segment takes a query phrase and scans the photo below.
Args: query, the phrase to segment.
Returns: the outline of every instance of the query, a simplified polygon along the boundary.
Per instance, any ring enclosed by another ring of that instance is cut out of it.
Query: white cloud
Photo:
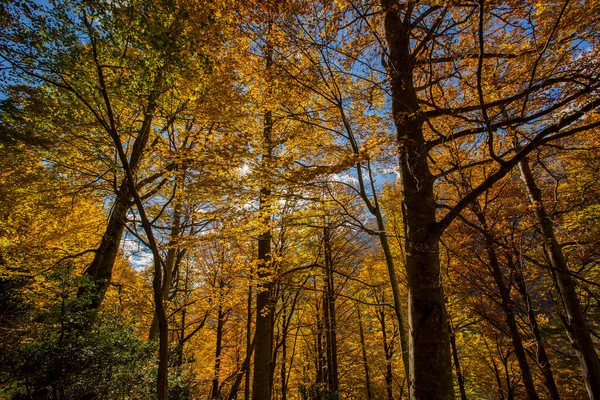
[[[131,264],[135,269],[143,269],[152,266],[153,261],[153,257],[150,251],[142,245],[139,241],[127,238],[124,238],[121,244],[124,253],[126,257]]]
[[[342,182],[347,184],[352,185],[358,184],[358,179],[351,175],[347,173],[344,173],[340,174],[333,174],[329,176],[329,180],[332,182]]]

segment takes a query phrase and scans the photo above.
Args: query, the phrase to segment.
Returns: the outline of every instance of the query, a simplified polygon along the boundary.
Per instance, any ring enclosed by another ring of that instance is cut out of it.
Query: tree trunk
[[[214,371],[212,383],[211,394],[211,399],[215,400],[219,398],[219,378],[221,359],[222,342],[223,330],[225,318],[225,314],[222,309],[221,300],[219,302],[217,313],[218,318],[217,321],[216,339],[215,356]]]
[[[508,327],[513,347],[520,369],[522,378],[526,391],[528,399],[533,400],[540,400],[535,387],[525,350],[523,346],[522,340],[515,317],[513,309],[513,303],[510,294],[510,290],[505,283],[504,278],[493,244],[492,238],[487,228],[487,223],[483,214],[476,211],[476,215],[481,223],[485,233],[485,242],[486,252],[488,256],[492,275],[496,284],[501,300],[501,307],[505,315],[506,323]]]
[[[409,337],[410,375],[409,394],[412,399],[454,399],[454,393],[449,336],[444,297],[441,281],[438,242],[440,234],[436,226],[436,202],[433,194],[434,178],[429,169],[427,156],[428,148],[423,135],[423,121],[413,84],[413,58],[410,51],[409,25],[402,20],[397,1],[380,0],[385,14],[384,26],[388,50],[388,71],[390,79],[393,118],[397,131],[404,220],[405,226],[406,268],[408,281]]]
[[[509,352],[505,355],[507,356],[502,356],[502,361],[504,369],[507,388],[507,399],[510,400],[514,400],[515,387],[512,385],[510,376],[509,363],[510,352]]]
[[[168,321],[162,294],[161,276],[162,276],[161,266],[162,260],[161,261],[153,236],[152,239],[154,264],[153,285],[153,296],[155,304],[155,310],[158,317],[159,335],[159,360],[157,378],[157,400],[167,400],[168,396],[168,374],[169,352],[169,340],[168,336],[169,332]],[[148,229],[151,233],[150,228]]]
[[[461,395],[461,400],[467,400],[467,398],[464,383],[464,378],[461,369],[456,343],[456,333],[453,328],[450,318],[448,318],[450,336],[451,346],[453,356],[454,364],[456,372],[460,395]]]
[[[368,362],[366,348],[364,332],[360,310],[359,306],[356,305],[358,321],[362,355],[365,372],[365,384],[366,388],[367,400],[373,400],[373,395],[371,386],[369,365]]]
[[[322,340],[324,335],[323,320],[320,310],[322,306],[322,300],[318,298],[316,300],[316,313],[317,329],[315,345],[316,347],[316,358],[315,362],[316,372],[315,381],[316,385],[321,385],[325,383],[325,357],[323,349],[323,344]],[[316,290],[316,278],[315,280],[315,292]]]
[[[338,373],[337,350],[337,340],[336,317],[335,302],[333,266],[333,262],[331,248],[331,233],[330,228],[325,227],[323,236],[324,240],[324,250],[326,277],[326,285],[324,297],[324,306],[325,326],[327,349],[327,380],[328,392],[333,393],[337,393],[339,380]]]
[[[502,377],[499,369],[496,363],[495,356],[489,347],[488,343],[484,339],[484,343],[487,350],[489,354],[489,358],[491,361],[495,379],[498,391],[499,399],[504,400],[505,398],[502,381]]]
[[[256,318],[255,333],[256,339],[255,348],[252,399],[257,400],[267,400],[271,399],[273,329],[274,321],[273,288],[273,279],[271,248],[271,239],[272,235],[270,226],[271,218],[270,208],[271,198],[271,190],[266,181],[260,191],[259,210],[264,230],[258,240],[258,275],[260,282],[257,286],[256,305]],[[261,169],[266,176],[271,168],[273,147],[272,142],[272,135],[273,123],[271,111],[266,111],[264,117],[263,140],[263,152],[261,162]],[[266,68],[268,72],[272,64],[272,49],[266,48]]]
[[[393,384],[392,361],[392,350],[391,346],[388,342],[387,337],[387,330],[385,313],[386,312],[382,309],[377,312],[382,332],[382,341],[384,352],[386,369],[385,367],[385,380],[386,386],[387,400],[393,400]]]
[[[281,347],[282,351],[281,360],[280,376],[281,384],[281,400],[287,400],[287,381],[286,383],[287,368],[286,364],[287,358],[287,330],[285,325],[286,323],[286,309],[284,303],[282,312],[283,330]]]
[[[402,359],[404,367],[404,371],[407,381],[410,381],[409,342],[409,335],[407,330],[406,319],[400,291],[400,287],[396,272],[395,265],[389,244],[387,234],[385,230],[385,225],[377,199],[375,208],[376,214],[376,218],[378,226],[380,243],[384,254],[394,301],[394,309],[398,323],[400,340],[400,347]]]
[[[183,371],[183,362],[184,348],[186,340],[186,336],[185,333],[186,329],[187,313],[187,307],[183,306],[180,311],[181,317],[180,327],[177,340],[178,340],[177,346],[175,348],[175,354],[177,358],[174,366],[177,368],[177,376],[180,377]],[[189,296],[189,267],[186,266],[184,282],[183,283],[183,295],[182,304],[187,304]]]
[[[132,195],[127,182],[123,182],[117,193],[108,224],[102,237],[101,243],[96,251],[94,258],[83,274],[86,279],[83,285],[78,288],[78,298],[86,296],[90,297],[89,309],[96,309],[100,307],[111,280],[113,267],[118,253],[125,226],[126,215],[131,206]]]
[[[400,337],[400,345],[405,376],[409,382],[409,365],[409,336],[402,297],[400,291],[400,287],[396,272],[394,260],[389,244],[383,216],[379,202],[372,175],[370,163],[368,167],[369,181],[372,189],[373,203],[369,200],[365,186],[365,182],[362,165],[360,162],[356,164],[357,177],[359,184],[361,198],[362,198],[370,212],[376,219],[380,244],[384,254],[388,274],[393,295],[394,306],[396,317],[398,322]],[[357,157],[361,156],[359,148],[353,134],[349,121],[348,121],[342,108],[340,107],[341,116],[354,151],[354,153]]]
[[[126,215],[133,203],[133,197],[132,186],[125,177],[118,190],[112,208],[108,224],[103,235],[99,246],[92,261],[83,274],[88,280],[78,290],[78,297],[90,296],[90,302],[87,309],[96,309],[100,307],[111,280],[113,267],[117,256],[125,227]],[[153,92],[150,96],[144,119],[132,148],[132,152],[128,162],[129,169],[132,175],[137,170],[150,135],[152,122],[156,108],[156,100],[159,92]],[[158,83],[161,78],[155,79]]]
[[[256,342],[252,395],[253,400],[268,400],[271,396],[271,372],[274,314],[272,298],[273,284],[270,280],[272,276],[270,257],[271,249],[271,233],[269,229],[267,232],[263,233],[259,239],[258,250],[259,269],[263,269],[257,274],[262,281],[258,286],[256,298],[256,326],[255,330]],[[268,190],[264,188],[261,192],[261,207],[264,211],[264,199],[268,194]]]
[[[516,286],[526,306],[527,310],[528,321],[536,342],[536,362],[540,369],[544,377],[546,387],[547,387],[551,400],[558,400],[560,397],[556,384],[549,359],[546,352],[544,343],[538,325],[536,316],[527,288],[522,269],[517,269],[513,266],[515,273],[515,278]]]
[[[248,350],[245,358],[242,364],[242,366],[235,379],[230,390],[230,392],[227,398],[229,400],[234,400],[237,398],[237,394],[239,390],[243,376],[249,374],[251,358],[254,350],[255,340],[257,338],[254,338],[251,343]]]
[[[529,199],[534,208],[535,213],[539,223],[544,240],[544,247],[553,269],[553,275],[562,300],[566,315],[564,322],[569,339],[577,355],[588,394],[590,399],[600,399],[600,362],[592,341],[586,319],[577,295],[575,283],[566,263],[564,255],[555,235],[552,221],[545,209],[541,191],[537,185],[527,159],[523,159],[519,164],[522,180],[524,181]]]
[[[246,334],[246,359],[250,360],[249,359],[254,349],[254,345],[251,342],[251,329],[252,309],[252,305],[253,287],[252,278],[251,278],[248,286],[247,307]],[[250,376],[248,368],[245,374],[244,399],[246,400],[250,400]]]

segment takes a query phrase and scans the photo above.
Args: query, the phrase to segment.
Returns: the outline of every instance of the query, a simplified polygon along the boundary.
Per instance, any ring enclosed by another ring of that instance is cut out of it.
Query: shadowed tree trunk
[[[393,351],[391,343],[388,341],[387,334],[387,328],[385,312],[383,308],[377,311],[377,317],[380,323],[382,334],[382,342],[384,351],[385,361],[385,371],[384,375],[385,379],[386,387],[387,400],[393,400],[393,383],[392,360]]]
[[[365,386],[366,390],[367,400],[373,400],[373,395],[371,386],[370,373],[367,355],[364,331],[360,309],[358,305],[356,307],[357,311],[357,315],[359,327],[360,340],[361,344],[361,351],[363,360],[363,364],[365,371]]]
[[[270,226],[271,218],[271,187],[265,182],[260,190],[259,209],[264,230],[258,240],[258,270],[259,284],[257,284],[256,305],[255,348],[252,396],[252,400],[269,400],[271,397],[273,337],[274,315],[273,293],[274,285],[272,281],[273,276],[271,250],[271,243],[272,235]],[[271,169],[273,154],[272,134],[273,126],[272,111],[266,111],[264,115],[263,140],[263,152],[261,162],[261,171],[267,175]],[[272,49],[267,45],[265,57],[266,61],[266,73],[268,74],[272,65]]]
[[[338,393],[338,383],[339,379],[338,374],[337,347],[336,311],[335,306],[334,278],[333,271],[334,267],[333,262],[331,246],[331,228],[327,227],[324,228],[323,239],[326,277],[323,310],[324,308],[325,327],[327,350],[327,380],[328,392],[333,393]]]
[[[544,240],[544,247],[553,270],[553,275],[562,300],[566,316],[564,322],[568,337],[577,355],[588,394],[590,399],[600,399],[600,362],[592,341],[586,319],[577,295],[575,282],[569,270],[561,247],[556,238],[552,221],[545,209],[541,191],[536,182],[527,159],[525,158],[519,164],[522,179],[525,184],[530,202],[533,206]]]
[[[506,323],[508,327],[513,347],[520,369],[523,382],[529,400],[539,400],[529,365],[527,360],[527,356],[523,344],[521,334],[518,327],[514,313],[513,306],[513,302],[510,296],[510,288],[506,285],[502,271],[493,244],[493,239],[489,231],[486,219],[481,210],[475,210],[475,213],[482,226],[482,232],[485,237],[485,247],[488,258],[490,271],[493,277],[500,296],[500,305],[504,313]]]
[[[436,224],[436,202],[433,194],[434,178],[428,166],[428,148],[423,135],[423,119],[413,84],[413,58],[410,52],[409,22],[403,21],[398,3],[390,0],[381,0],[384,15],[384,26],[388,52],[387,68],[390,78],[393,119],[396,127],[399,155],[403,210],[405,230],[406,266],[408,286],[410,378],[409,394],[412,399],[454,399],[454,393],[449,336],[444,296],[441,281],[438,241],[439,233]]]
[[[219,399],[219,380],[221,361],[222,341],[223,333],[223,329],[225,322],[225,313],[222,308],[221,299],[219,302],[217,313],[217,328],[216,333],[215,356],[214,371],[212,383],[211,394],[211,399]]]
[[[461,368],[456,343],[456,333],[452,326],[452,322],[450,318],[448,318],[450,336],[451,346],[453,357],[457,378],[461,400],[467,400],[467,398],[464,383],[464,379]]]
[[[252,355],[254,350],[255,338],[254,338],[248,348],[246,356],[243,362],[240,370],[237,374],[233,383],[229,394],[227,398],[229,400],[236,400],[242,378],[248,375],[250,370],[250,363]]]
[[[281,346],[281,365],[280,372],[281,394],[281,400],[287,400],[287,378],[287,342],[286,307],[285,303],[283,305],[282,312],[283,330]]]
[[[520,268],[516,269],[514,265],[510,266],[515,272],[515,280],[516,286],[527,309],[528,321],[536,342],[536,355],[535,353],[536,362],[540,369],[544,377],[545,385],[547,387],[551,400],[558,400],[560,397],[556,384],[549,359],[547,355],[544,343],[538,325],[536,316],[527,288],[523,272]],[[512,263],[512,260],[508,260]]]
[[[408,352],[409,346],[407,323],[401,294],[399,281],[397,276],[395,262],[390,247],[384,219],[374,182],[370,162],[367,162],[366,172],[368,172],[369,183],[372,191],[372,201],[368,197],[366,189],[364,173],[362,164],[359,161],[356,165],[357,178],[359,185],[359,193],[370,213],[376,218],[377,226],[377,234],[385,258],[387,270],[393,295],[394,308],[399,327],[401,352],[405,376],[409,377],[409,356]],[[361,156],[360,149],[352,128],[340,100],[337,105],[344,125],[354,153],[357,157]]]
[[[85,284],[78,289],[78,297],[90,296],[89,309],[96,309],[100,307],[111,280],[113,267],[117,256],[125,227],[127,213],[133,204],[133,195],[128,178],[124,177],[115,197],[108,223],[94,258],[82,275],[87,278]],[[152,122],[156,108],[155,102],[159,94],[151,94],[146,111],[144,120],[132,148],[132,152],[127,163],[133,175],[137,170],[150,135]]]
[[[274,314],[272,297],[273,293],[272,273],[269,269],[271,268],[271,233],[269,229],[259,237],[258,249],[259,271],[258,275],[262,282],[257,285],[256,306],[256,323],[255,333],[256,337],[252,394],[253,400],[268,400],[271,396],[271,369],[272,355]],[[267,189],[261,189],[261,208],[264,210],[265,199],[271,191]]]
[[[323,338],[324,326],[322,314],[321,315],[322,300],[317,297],[316,300],[316,319],[317,329],[315,343],[316,350],[315,361],[315,373],[316,371],[315,381],[316,385],[322,385],[325,381],[325,357],[323,349]],[[315,281],[315,292],[316,290],[316,278]]]
[[[401,355],[404,367],[405,376],[410,377],[409,358],[409,337],[406,327],[406,319],[400,291],[400,285],[397,277],[395,265],[389,244],[387,234],[385,230],[385,225],[377,199],[375,200],[376,218],[378,226],[380,241],[384,254],[394,301],[394,309],[399,326],[400,346]]]
[[[246,359],[249,360],[254,349],[254,345],[251,342],[252,333],[251,330],[252,311],[253,287],[252,278],[251,278],[248,286],[247,305],[246,335]],[[250,376],[248,367],[246,367],[245,377],[244,392],[244,400],[250,400]]]

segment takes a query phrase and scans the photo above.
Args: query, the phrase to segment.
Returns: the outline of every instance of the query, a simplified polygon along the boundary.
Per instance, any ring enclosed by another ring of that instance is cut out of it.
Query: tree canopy
[[[600,128],[600,4],[596,1],[332,1],[78,0],[0,1],[0,397],[10,399],[367,399],[600,399],[600,162],[597,134]]]

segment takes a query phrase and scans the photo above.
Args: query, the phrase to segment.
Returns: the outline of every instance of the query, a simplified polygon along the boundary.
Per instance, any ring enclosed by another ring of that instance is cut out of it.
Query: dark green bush
[[[108,316],[83,310],[81,306],[86,300],[76,296],[77,283],[68,270],[63,268],[51,274],[50,279],[57,282],[58,292],[50,296],[50,308],[30,316],[29,322],[21,331],[12,329],[20,336],[14,340],[15,344],[0,357],[0,393],[14,399],[96,399],[151,398],[156,375],[155,344],[140,340],[135,332],[133,321],[123,321],[117,316]]]

